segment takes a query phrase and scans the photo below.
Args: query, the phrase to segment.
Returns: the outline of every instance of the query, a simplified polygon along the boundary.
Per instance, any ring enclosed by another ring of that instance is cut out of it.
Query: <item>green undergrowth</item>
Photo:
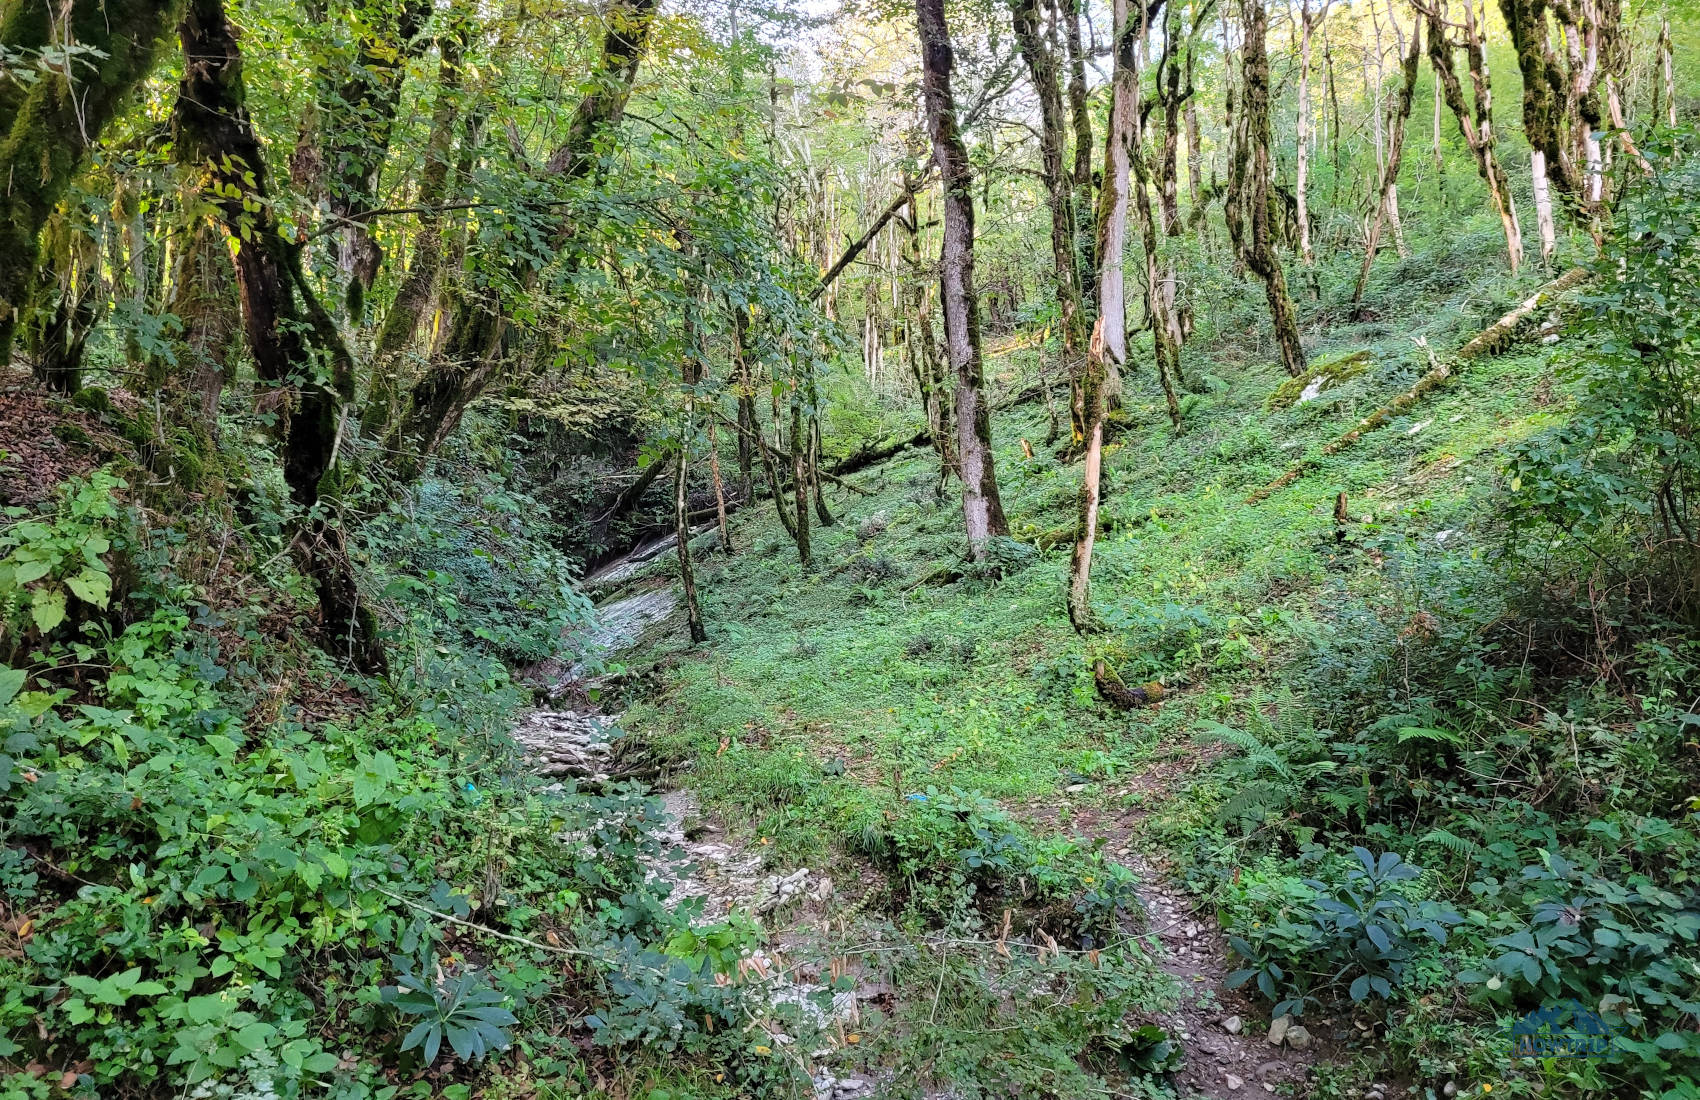
[[[726,977],[761,938],[747,922],[690,925],[696,903],[669,909],[655,869],[678,860],[661,835],[661,802],[636,784],[588,793],[543,785],[518,761],[506,731],[533,694],[508,668],[556,653],[563,630],[584,625],[589,610],[524,500],[488,471],[435,482],[365,524],[361,546],[393,666],[386,680],[351,678],[311,643],[310,598],[289,563],[275,483],[257,474],[239,524],[221,497],[167,525],[121,463],[69,482],[41,510],[11,509],[0,531],[0,642],[13,655],[0,680],[0,1097],[348,1097],[529,1095],[546,1079],[554,1095],[623,1093],[633,1075],[675,1059],[744,1093],[795,1092],[798,1071],[738,1028],[749,1016],[746,987]]]
[[[1039,403],[999,411],[995,462],[1014,539],[993,546],[994,567],[965,566],[955,486],[938,499],[933,454],[916,449],[856,477],[865,494],[831,493],[838,522],[813,531],[814,569],[805,570],[769,509],[740,513],[732,526],[737,553],[698,561],[710,645],[686,654],[667,641],[653,654],[669,669],[661,696],[635,700],[626,722],[680,760],[706,803],[790,864],[868,856],[889,870],[891,836],[925,832],[934,851],[980,851],[952,822],[922,817],[938,798],[992,800],[1035,840],[1081,851],[1128,843],[1166,857],[1234,935],[1242,986],[1273,1008],[1378,1040],[1354,1073],[1400,1075],[1437,1095],[1448,1082],[1466,1096],[1584,1093],[1688,1097],[1697,1057],[1695,833],[1691,715],[1700,658],[1683,623],[1619,587],[1565,534],[1519,522],[1507,463],[1541,451],[1587,396],[1578,364],[1597,354],[1598,331],[1577,327],[1556,347],[1530,338],[1472,364],[1417,405],[1334,456],[1321,448],[1430,369],[1422,338],[1441,356],[1530,291],[1536,276],[1381,290],[1385,322],[1336,323],[1312,354],[1331,380],[1312,401],[1270,400],[1296,384],[1235,344],[1231,319],[1188,357],[1184,430],[1172,430],[1153,380],[1136,371],[1105,464],[1104,522],[1092,582],[1102,633],[1074,635],[1062,604],[1069,547],[1042,536],[1070,524],[1080,469],[1056,456]],[[1575,999],[1619,1031],[1611,1060],[1513,1062],[1506,1028],[1531,1009]],[[1118,712],[1097,696],[1092,669],[1099,660],[1125,683],[1161,683],[1160,705]],[[900,875],[880,899],[904,912],[941,911]],[[1010,392],[1032,374],[1031,352],[1018,352],[987,369]],[[1306,475],[1254,507],[1245,498],[1302,459]]]

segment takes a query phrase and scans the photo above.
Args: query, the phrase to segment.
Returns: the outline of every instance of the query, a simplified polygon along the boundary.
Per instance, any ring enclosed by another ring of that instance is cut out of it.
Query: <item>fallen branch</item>
[[[933,438],[931,431],[923,430],[910,437],[865,447],[831,464],[830,471],[840,474],[853,473],[895,456],[910,448],[930,445]]]
[[[432,909],[371,883],[366,883],[367,888],[429,916],[488,935],[548,952],[585,957],[596,957],[592,952],[544,943],[513,934],[506,933]]]
[[[1362,419],[1349,431],[1325,446],[1321,454],[1331,456],[1351,446],[1366,433],[1384,425],[1451,377],[1455,367],[1502,349],[1510,340],[1521,323],[1557,296],[1581,284],[1587,278],[1588,270],[1578,267],[1568,271],[1536,292],[1464,345],[1446,362],[1438,362],[1409,389]],[[1247,504],[1256,504],[1295,481],[1317,465],[1316,459],[1301,459],[1280,476],[1246,498]]]

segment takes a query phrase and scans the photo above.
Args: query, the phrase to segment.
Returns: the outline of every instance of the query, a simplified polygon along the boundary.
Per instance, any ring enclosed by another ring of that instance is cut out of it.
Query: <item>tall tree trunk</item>
[[[1047,193],[1051,219],[1051,237],[1054,272],[1064,354],[1072,371],[1085,353],[1086,329],[1076,273],[1078,260],[1070,179],[1064,166],[1065,120],[1057,60],[1041,25],[1037,0],[1015,0],[1012,10],[1014,32],[1041,106],[1041,174]]]
[[[683,405],[678,442],[678,452],[674,484],[674,517],[676,548],[681,588],[686,609],[689,636],[694,643],[701,643],[707,640],[700,608],[690,552],[691,526],[688,505],[688,470],[695,429],[695,410],[696,394],[705,374],[701,326],[697,299],[693,294],[693,300],[685,306],[685,349],[679,366]],[[681,255],[688,263],[693,250],[690,236],[682,229],[677,231]],[[716,471],[715,484],[720,521],[724,537],[725,512]],[[710,435],[711,461],[713,443]]]
[[[733,330],[732,352],[736,377],[735,383],[738,435],[739,499],[744,505],[754,500],[753,469],[754,447],[759,446],[759,428],[755,406],[754,383],[748,357],[748,338],[749,316],[748,306],[741,304],[732,304]]]
[[[1414,106],[1414,96],[1422,49],[1422,29],[1419,23],[1412,27],[1412,39],[1402,61],[1402,81],[1398,98],[1389,119],[1389,129],[1385,161],[1379,182],[1378,195],[1366,240],[1366,253],[1352,299],[1354,303],[1362,299],[1376,254],[1383,225],[1388,218],[1396,216],[1397,184],[1407,126]]]
[[[1656,119],[1661,113],[1658,89],[1662,88],[1664,97],[1663,110],[1665,124],[1674,128],[1677,124],[1671,30],[1669,18],[1661,18],[1660,31],[1657,46],[1659,73],[1659,80],[1654,84],[1655,89],[1652,113]]]
[[[1266,40],[1269,20],[1263,0],[1240,0],[1245,39],[1242,54],[1242,113],[1230,174],[1229,230],[1248,269],[1263,282],[1276,337],[1285,369],[1296,378],[1304,373],[1306,361],[1284,269],[1273,242],[1274,195],[1271,156],[1270,82]]]
[[[1105,402],[1102,389],[1112,366],[1126,361],[1126,314],[1122,259],[1125,246],[1132,150],[1139,112],[1139,47],[1143,28],[1129,0],[1114,0],[1115,37],[1110,110],[1104,156],[1104,176],[1098,204],[1096,253],[1100,259],[1097,315],[1082,380],[1087,422],[1082,480],[1078,501],[1076,536],[1070,564],[1068,606],[1070,622],[1079,633],[1094,629],[1095,621],[1090,604],[1090,579],[1100,500]]]
[[[1309,0],[1301,0],[1299,66],[1297,92],[1296,167],[1295,197],[1301,262],[1307,266],[1314,264],[1308,202],[1309,148],[1312,123],[1312,108],[1310,96],[1310,73],[1314,30],[1326,17],[1328,6],[1327,0],[1317,12],[1312,13]]]
[[[707,640],[699,603],[690,553],[691,530],[687,504],[687,479],[689,456],[688,440],[682,440],[675,468],[674,491],[674,518],[681,587],[685,603],[689,636],[694,643],[701,643]]]
[[[1076,284],[1083,310],[1083,324],[1090,326],[1090,312],[1096,300],[1095,280],[1097,261],[1094,254],[1095,240],[1093,213],[1095,208],[1092,172],[1092,125],[1081,32],[1082,0],[1061,0],[1064,41],[1069,70],[1068,93],[1074,149],[1070,188],[1074,206],[1073,220],[1076,242]]]
[[[367,402],[362,414],[362,427],[377,436],[388,430],[400,382],[402,359],[416,337],[423,314],[434,297],[447,254],[444,211],[434,209],[445,202],[451,185],[451,160],[463,93],[463,56],[470,40],[471,26],[464,12],[457,12],[455,25],[439,39],[439,83],[415,203],[420,207],[419,230],[412,243],[411,260],[375,338]],[[453,169],[453,179],[462,187],[469,180],[480,142],[482,119],[477,112],[468,121]]]
[[[940,287],[945,319],[947,357],[956,375],[957,446],[962,482],[964,519],[971,557],[982,560],[988,538],[1008,534],[993,463],[989,408],[984,389],[978,303],[974,288],[974,219],[971,172],[966,149],[959,132],[951,86],[953,55],[942,0],[916,0],[917,22],[922,54],[923,93],[935,160],[939,168],[943,194],[944,220],[940,267]]]
[[[177,156],[196,175],[202,195],[220,214],[227,232],[242,241],[234,256],[247,343],[261,381],[278,392],[298,394],[283,434],[283,476],[293,502],[300,512],[296,541],[306,575],[316,587],[326,647],[368,673],[382,673],[386,665],[372,610],[361,599],[341,527],[328,513],[325,489],[337,449],[344,404],[352,398],[353,363],[331,316],[320,304],[302,270],[300,244],[283,236],[270,200],[265,156],[247,110],[237,35],[220,0],[191,0],[179,30],[185,61],[175,114]]]
[[[0,178],[6,181],[0,192],[0,369],[9,363],[14,333],[38,270],[39,235],[89,151],[134,88],[153,70],[162,40],[180,7],[180,0],[80,0],[60,6],[36,0],[16,0],[0,21],[6,47],[49,47],[56,35],[81,50],[54,63],[55,72],[41,72],[26,90],[8,79],[0,96]],[[47,22],[53,11],[62,13],[54,25]],[[101,57],[96,65],[88,65],[87,54]]]
[[[908,236],[904,248],[911,275],[908,306],[914,350],[911,360],[929,433],[940,460],[940,469],[937,487],[940,494],[952,473],[957,471],[949,385],[944,364],[940,356],[932,319],[932,281],[922,257],[920,232],[921,224],[919,197],[913,181],[908,181],[910,199],[907,218],[899,221]]]
[[[813,568],[810,539],[809,494],[810,480],[807,467],[807,442],[804,436],[803,394],[794,358],[792,364],[793,376],[790,382],[790,432],[789,443],[793,497],[795,539],[801,565],[806,569]],[[783,503],[776,499],[776,506],[783,507]]]

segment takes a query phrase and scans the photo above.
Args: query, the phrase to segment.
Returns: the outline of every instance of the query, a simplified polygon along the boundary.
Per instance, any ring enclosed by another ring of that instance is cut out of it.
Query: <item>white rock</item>
[[[1265,1040],[1272,1046],[1280,1046],[1285,1039],[1292,1022],[1290,1016],[1283,1015],[1274,1019],[1271,1024]]]
[[[1241,1017],[1237,1015],[1233,1015],[1223,1020],[1221,1025],[1226,1032],[1230,1034],[1236,1034],[1240,1033],[1243,1027],[1243,1021]]]
[[[1285,1037],[1288,1044],[1293,1048],[1302,1050],[1308,1048],[1311,1042],[1311,1035],[1304,1026],[1293,1026],[1288,1029]]]
[[[1422,421],[1414,425],[1405,432],[1406,436],[1414,436],[1433,424],[1434,420],[1431,418]]]
[[[1224,1074],[1224,1083],[1227,1089],[1231,1091],[1236,1091],[1243,1087],[1244,1083],[1243,1079],[1233,1074]]]

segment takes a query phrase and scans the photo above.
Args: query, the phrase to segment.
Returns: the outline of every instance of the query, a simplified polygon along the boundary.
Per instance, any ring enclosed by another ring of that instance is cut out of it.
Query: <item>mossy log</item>
[[[1323,454],[1329,457],[1349,447],[1366,433],[1382,426],[1455,374],[1454,368],[1474,359],[1500,351],[1510,342],[1519,326],[1538,310],[1558,296],[1580,285],[1588,276],[1588,270],[1577,266],[1536,292],[1464,345],[1445,362],[1438,363],[1410,388],[1362,419],[1350,430],[1324,447]],[[1256,504],[1295,481],[1315,465],[1315,460],[1300,460],[1280,476],[1246,498],[1247,504]]]

